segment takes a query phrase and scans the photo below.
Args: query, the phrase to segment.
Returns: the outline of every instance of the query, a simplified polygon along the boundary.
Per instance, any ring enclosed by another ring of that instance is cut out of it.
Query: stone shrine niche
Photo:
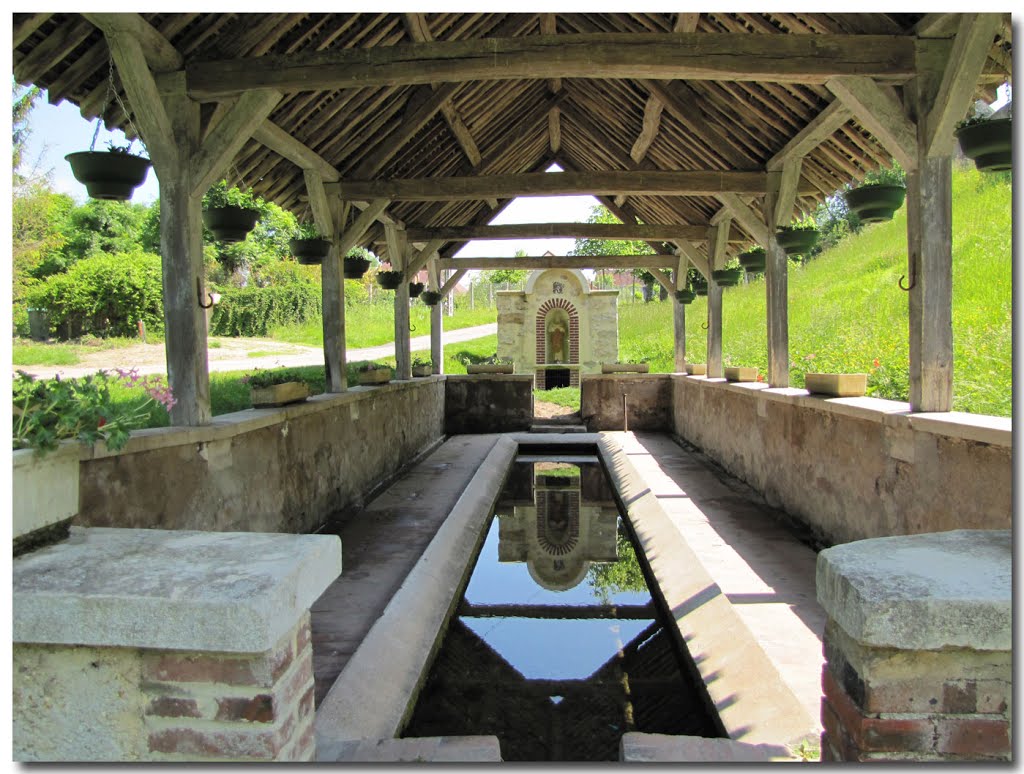
[[[579,387],[580,373],[600,373],[602,363],[612,363],[618,360],[617,290],[593,290],[581,271],[570,269],[549,269],[532,272],[523,291],[500,291],[496,294],[498,311],[498,357],[513,359],[515,373],[534,373],[537,389],[561,386]]]

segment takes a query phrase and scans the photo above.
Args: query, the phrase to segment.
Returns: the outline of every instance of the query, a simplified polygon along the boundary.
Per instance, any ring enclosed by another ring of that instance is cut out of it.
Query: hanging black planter
[[[690,304],[696,299],[696,293],[689,289],[685,289],[676,290],[675,295],[680,304],[686,305]]]
[[[1012,169],[1012,118],[1002,118],[981,121],[960,127],[954,133],[965,156],[974,160],[978,171],[1004,171]]]
[[[708,292],[707,282],[706,278],[701,277],[693,280],[691,284],[692,289],[696,296],[706,296]]]
[[[149,159],[118,151],[82,151],[69,154],[64,157],[70,165],[75,179],[85,185],[90,198],[103,200],[126,201],[131,199],[135,189],[144,182],[151,163]]]
[[[378,271],[377,276],[378,283],[382,289],[392,290],[397,289],[402,283],[404,276],[402,271],[390,270],[392,271]]]
[[[817,242],[819,234],[816,229],[803,229],[787,227],[777,229],[776,236],[778,244],[785,252],[787,256],[805,256]]]
[[[203,211],[202,216],[204,224],[210,229],[218,240],[223,242],[232,243],[243,241],[254,227],[259,218],[260,211],[231,205],[217,207],[211,207]]]
[[[849,208],[865,223],[877,223],[891,220],[895,211],[901,207],[905,199],[906,193],[905,187],[901,185],[885,184],[864,185],[844,193],[844,197]]]
[[[415,282],[413,283],[409,283],[409,294],[410,298],[415,298],[419,297],[424,290],[425,285],[421,282]]]
[[[434,306],[438,304],[442,297],[440,293],[435,291],[425,290],[419,295],[424,304],[430,306]]]
[[[314,238],[312,239],[289,239],[289,248],[300,264],[305,265],[319,265],[329,254],[332,242],[324,239]]]
[[[343,273],[345,278],[350,279],[360,279],[370,267],[370,260],[365,258],[347,257],[343,259]]]
[[[753,273],[764,272],[766,267],[766,254],[763,248],[757,247],[740,254],[738,258],[740,264],[746,272]]]
[[[735,268],[733,269],[724,269],[712,271],[712,278],[720,287],[734,286],[738,284],[742,278],[743,268]]]

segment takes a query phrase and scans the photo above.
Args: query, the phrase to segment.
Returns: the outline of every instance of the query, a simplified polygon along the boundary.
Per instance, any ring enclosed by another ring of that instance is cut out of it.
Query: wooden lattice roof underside
[[[506,80],[478,80],[285,92],[268,120],[314,152],[347,179],[438,178],[544,171],[553,161],[573,171],[646,170],[764,170],[769,161],[834,101],[825,84],[750,80],[673,80],[518,77]],[[302,57],[345,49],[371,49],[420,43],[602,34],[661,35],[678,32],[712,36],[729,33],[755,36],[862,35],[950,37],[956,32],[955,15],[816,13],[577,13],[549,14],[455,13],[259,13],[145,13],[140,16],[168,41],[188,68],[197,63],[256,57]],[[73,13],[14,13],[14,65],[16,80],[48,88],[50,102],[70,100],[91,120],[104,108],[109,56],[105,35],[84,16]],[[794,214],[809,210],[837,188],[890,161],[890,154],[852,117],[806,154]],[[236,155],[228,177],[302,216],[308,209],[303,169],[253,138]],[[621,217],[649,223],[707,225],[722,205],[712,196],[640,195],[603,199]],[[489,221],[507,200],[482,201],[392,201],[386,215],[410,228],[470,225]],[[989,100],[1010,72],[1011,32],[1008,13],[994,41],[977,91]],[[107,127],[127,128],[127,119],[115,103],[102,114]],[[204,121],[215,115],[217,101],[203,103]],[[381,225],[362,241],[380,241]]]

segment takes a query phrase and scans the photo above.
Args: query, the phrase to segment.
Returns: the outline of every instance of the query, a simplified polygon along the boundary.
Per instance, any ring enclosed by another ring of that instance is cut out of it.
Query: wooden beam
[[[552,107],[548,114],[548,124],[549,146],[551,153],[555,154],[559,152],[561,148],[561,124],[560,122],[561,112],[559,107]]]
[[[539,13],[539,26],[541,34],[547,36],[553,36],[557,34],[557,21],[555,13]],[[549,88],[552,93],[559,93],[562,89],[562,83],[561,78],[556,77],[549,80]]]
[[[715,242],[708,242],[709,266],[712,270],[716,270],[724,268],[727,260],[728,235],[731,224],[730,220],[725,220],[710,230],[709,238],[713,237]]]
[[[222,176],[225,168],[279,102],[282,96],[279,92],[268,90],[247,92],[227,111],[208,135],[192,159],[191,170],[192,194],[201,197],[211,185]]]
[[[14,25],[12,31],[12,48],[16,48],[27,39],[43,24],[55,14],[51,13],[32,13],[20,22]]]
[[[408,245],[405,231],[389,225],[385,229],[388,246],[388,256],[392,269],[403,272],[403,280],[395,290],[394,305],[394,340],[396,365],[395,375],[398,380],[411,380],[410,332],[409,327],[409,302]]]
[[[425,266],[430,258],[435,255],[439,248],[443,246],[446,240],[438,239],[432,239],[412,257],[409,264],[408,273],[410,280]],[[417,241],[409,238],[410,242]]]
[[[440,301],[430,307],[430,345],[432,368],[433,374],[444,374],[443,341],[443,303]],[[437,264],[437,257],[433,256],[428,262],[428,287],[431,291],[439,292],[441,285],[442,274]]]
[[[780,171],[787,160],[806,156],[852,118],[854,113],[840,100],[836,99],[824,109],[767,162],[766,167],[768,171]]]
[[[624,193],[631,195],[651,195],[706,196],[720,194],[764,194],[767,184],[766,173],[755,171],[645,171],[628,171],[537,173],[467,177],[452,177],[376,180],[344,180],[339,183],[339,195],[346,199],[378,199],[429,201],[479,200],[491,198],[512,198],[522,196],[613,195]]]
[[[326,183],[336,182],[340,179],[340,175],[333,165],[306,145],[296,139],[271,121],[267,120],[254,129],[253,138],[264,145],[303,169],[315,169]]]
[[[340,237],[337,242],[338,252],[342,258],[355,246],[390,203],[388,199],[379,199],[371,202],[367,208],[363,210],[350,227]],[[337,183],[333,183],[326,187],[328,196],[337,197]]]
[[[788,225],[793,218],[793,214],[802,166],[802,159],[798,157],[790,159],[785,163],[781,172],[769,172],[769,184],[771,188],[773,176],[778,176],[778,192],[775,198],[774,212],[769,226],[774,228]]]
[[[706,311],[707,315],[706,354],[706,374],[708,378],[723,378],[722,341],[722,287],[712,279],[710,272],[705,275],[707,282]],[[708,228],[707,242],[709,247],[708,262],[710,271],[720,268],[725,256],[718,250],[721,244],[719,237],[720,230],[728,227],[726,223]]]
[[[691,33],[696,31],[699,20],[700,13],[678,13],[676,21],[673,27],[673,32]]]
[[[673,278],[672,278],[662,270],[654,267],[647,266],[645,267],[648,271],[663,288],[668,292],[670,296],[676,292],[676,284]]]
[[[327,391],[331,393],[347,391],[347,380],[345,334],[345,288],[342,267],[342,257],[337,250],[342,222],[341,201],[335,197],[328,197],[322,178],[316,170],[304,170],[304,178],[316,227],[323,236],[332,242],[331,251],[321,264],[323,345]]]
[[[575,269],[604,268],[647,268],[672,269],[676,267],[678,260],[676,256],[666,254],[594,256],[529,256],[507,257],[480,257],[439,259],[439,267],[446,270],[459,268],[480,270],[503,269],[530,269],[569,268]]]
[[[164,36],[140,15],[135,13],[110,13],[82,12],[82,16],[99,28],[108,37],[112,35],[127,36],[135,39],[140,45],[150,69],[155,73],[161,73],[180,70],[184,63],[184,58]]]
[[[643,159],[651,145],[657,136],[659,130],[661,115],[665,105],[657,98],[652,96],[648,98],[645,108],[641,131],[630,152],[631,157],[637,164]]]
[[[684,258],[698,270],[704,277],[710,281],[711,275],[711,270],[708,259],[705,259],[689,241],[685,240],[676,241],[679,256]],[[712,235],[711,229],[708,229],[708,236]],[[709,249],[709,255],[713,254]]]
[[[736,221],[758,244],[766,246],[771,235],[761,217],[735,195],[727,193],[717,195],[718,200],[722,203]]]
[[[951,155],[953,151],[955,124],[964,118],[971,108],[975,91],[994,39],[1002,24],[1001,15],[996,13],[962,14],[953,48],[947,63],[935,102],[925,120],[925,156]]]
[[[479,167],[481,161],[481,155],[478,147],[470,131],[450,100],[441,105],[441,111],[451,131],[473,168]]]
[[[881,88],[871,78],[859,76],[829,79],[826,85],[853,113],[859,123],[873,135],[906,170],[912,170],[917,164],[917,145],[916,128],[907,116],[902,105],[891,93]]]
[[[396,119],[400,124],[398,129],[384,139],[381,145],[355,169],[351,176],[355,178],[373,177],[431,120],[459,88],[461,84],[446,84],[431,93],[410,115]]]
[[[443,297],[447,297],[454,289],[463,276],[465,276],[467,270],[463,269],[459,269],[449,277],[441,287],[440,292]]]
[[[142,136],[154,167],[158,175],[170,167],[177,166],[180,153],[171,127],[171,120],[156,86],[153,76],[148,67],[144,50],[136,37],[119,32],[105,33],[109,47],[135,117],[135,121]]]
[[[564,78],[632,78],[783,82],[821,84],[832,78],[851,75],[904,82],[915,73],[915,40],[907,36],[865,35],[751,35],[747,33],[600,33],[590,34],[477,39],[322,51],[303,56],[266,56],[189,63],[186,67],[188,94],[199,101],[218,101],[252,89],[273,88],[286,92],[492,80]]]
[[[778,243],[774,226],[780,208],[777,204],[780,197],[780,188],[770,185],[763,204],[763,215],[768,237],[765,242],[761,242],[766,254],[765,288],[766,298],[766,323],[768,358],[766,379],[771,387],[789,387],[788,308],[788,257]],[[782,173],[770,173],[778,178],[777,182],[781,184]]]
[[[408,232],[410,241],[425,241],[433,239],[442,239],[446,241],[499,240],[538,238],[578,238],[620,240],[664,240],[687,239],[693,241],[701,241],[705,238],[707,225],[651,224],[546,223],[534,224],[512,224],[469,226],[452,226],[409,228]]]
[[[950,13],[927,13],[914,26],[913,31],[916,36],[923,38],[952,38],[956,33],[960,14]]]

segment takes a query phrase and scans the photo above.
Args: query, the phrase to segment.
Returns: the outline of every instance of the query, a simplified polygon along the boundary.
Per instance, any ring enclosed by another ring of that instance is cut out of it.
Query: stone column
[[[870,539],[837,546],[819,553],[817,568],[817,595],[828,616],[824,637],[822,761],[974,761],[1011,759],[1012,643],[1012,547],[1010,530],[959,530],[950,532]]]
[[[309,607],[341,572],[341,545],[336,536],[149,530],[72,528],[70,539],[13,560],[13,752],[16,761],[191,761],[200,762],[315,761],[312,652]]]

